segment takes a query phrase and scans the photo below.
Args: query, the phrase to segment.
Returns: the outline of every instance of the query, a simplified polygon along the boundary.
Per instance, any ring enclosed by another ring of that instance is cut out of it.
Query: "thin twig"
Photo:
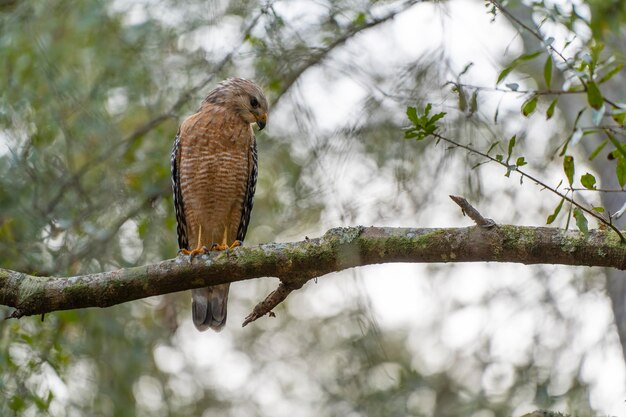
[[[306,71],[310,68],[320,63],[327,55],[338,47],[344,44],[350,39],[359,33],[363,31],[379,25],[392,19],[412,6],[422,1],[420,0],[408,0],[401,6],[382,17],[370,21],[360,25],[354,26],[340,36],[335,39],[325,47],[320,49],[317,53],[313,53],[305,62],[282,83],[282,88],[272,104],[274,107],[284,95],[300,77]]]
[[[277,289],[269,294],[265,299],[256,305],[251,313],[247,316],[242,324],[243,327],[250,323],[267,314],[271,317],[275,317],[275,315],[272,311],[277,305],[284,301],[291,292],[302,287],[302,284],[298,286],[293,284],[287,284],[281,281]]]
[[[498,87],[493,87],[479,86],[470,84],[460,83],[449,81],[448,84],[452,84],[458,86],[470,89],[473,89],[481,91],[499,92],[506,93],[528,94],[539,95],[558,95],[581,94],[586,94],[586,90],[555,90],[551,89],[543,90],[518,90],[506,89]]]
[[[626,191],[625,189],[609,189],[595,188],[591,189],[585,188],[579,188],[575,187],[573,188],[565,188],[566,191],[577,191],[575,192],[582,191],[587,191],[591,192],[591,191],[595,192],[610,193],[625,193]]]
[[[464,197],[450,195],[449,197],[458,205],[461,207],[463,214],[469,217],[479,226],[488,228],[494,226],[496,223],[491,219],[484,218]]]
[[[483,152],[477,150],[467,145],[462,144],[437,133],[433,133],[432,136],[438,139],[464,149],[472,153],[476,154],[500,165],[504,167],[508,170],[518,172],[521,176],[530,180],[557,195],[596,219],[616,232],[622,243],[626,243],[626,240],[620,230],[609,220],[607,220],[597,213],[585,207],[571,198],[533,176],[519,169],[518,165],[510,165]]]
[[[516,24],[524,29],[533,36],[541,42],[539,43],[545,44],[549,51],[554,53],[566,64],[568,68],[576,74],[577,72],[572,63],[559,51],[551,44],[546,44],[542,35],[516,17],[516,16],[503,7],[498,0],[487,0]],[[580,76],[576,75],[576,76],[583,86],[585,93],[588,89],[587,82]],[[618,108],[617,104],[611,100],[603,96],[603,101],[615,108]]]

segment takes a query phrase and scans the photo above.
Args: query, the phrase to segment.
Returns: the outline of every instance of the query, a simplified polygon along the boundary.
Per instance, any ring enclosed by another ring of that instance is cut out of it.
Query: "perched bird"
[[[266,126],[268,114],[268,102],[261,88],[251,81],[239,78],[230,78],[218,84],[203,101],[198,111],[184,120],[177,133],[171,157],[171,169],[179,248],[183,254],[195,255],[210,250],[223,250],[240,245],[246,234],[252,208],[257,176],[257,152],[256,141],[251,124],[256,123],[261,130]],[[229,283],[205,288],[192,290],[192,317],[196,328],[201,331],[211,328],[216,331],[221,330],[226,323]]]

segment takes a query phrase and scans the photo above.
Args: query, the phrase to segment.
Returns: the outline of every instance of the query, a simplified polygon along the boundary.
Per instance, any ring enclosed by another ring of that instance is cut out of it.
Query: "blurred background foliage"
[[[551,125],[534,116],[527,120],[519,112],[524,98],[482,91],[473,98],[446,84],[449,80],[493,87],[499,72],[518,55],[538,49],[538,41],[502,16],[489,14],[489,2],[465,0],[427,2],[351,0],[254,2],[51,0],[0,3],[0,266],[32,274],[67,276],[154,262],[176,255],[175,218],[170,194],[169,153],[178,124],[219,80],[235,75],[252,78],[264,86],[273,105],[268,128],[259,134],[260,176],[247,244],[316,236],[332,226],[362,224],[439,226],[468,224],[446,200],[448,194],[464,194],[498,222],[541,225],[558,201],[489,167],[472,170],[473,156],[438,145],[404,141],[405,107],[430,102],[447,113],[445,131],[483,149],[515,132],[530,167],[556,183],[563,172],[550,166],[552,152],[570,129],[584,97],[563,97]],[[510,416],[541,407],[575,411],[579,415],[607,409],[596,369],[600,357],[616,358],[623,379],[623,361],[613,316],[625,318],[623,275],[559,267],[453,266],[384,266],[349,272],[309,285],[277,309],[276,319],[263,319],[242,330],[238,323],[275,283],[269,280],[236,284],[232,287],[228,328],[221,334],[197,333],[189,323],[189,293],[147,299],[102,310],[89,309],[0,322],[0,416],[109,416],[318,415]],[[607,51],[623,63],[625,12],[621,1],[554,2],[546,0],[504,3],[517,18],[535,28],[550,14],[557,39],[577,38],[573,48],[586,49],[594,40],[605,42]],[[543,66],[530,62],[513,72],[520,85],[542,86]],[[604,157],[588,168],[606,183],[615,182],[614,168]],[[406,298],[414,313],[393,320],[387,316]],[[612,78],[606,90],[624,97],[624,74]],[[599,196],[605,206],[619,208],[621,195]],[[386,305],[376,297],[390,292]],[[555,83],[564,81],[556,68]]]

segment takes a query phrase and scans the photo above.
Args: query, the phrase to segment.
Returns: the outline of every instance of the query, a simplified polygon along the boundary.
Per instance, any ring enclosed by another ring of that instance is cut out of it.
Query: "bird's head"
[[[269,104],[261,88],[252,81],[240,78],[230,78],[218,84],[209,94],[205,100],[205,102],[223,106],[236,113],[247,123],[256,123],[261,130],[267,125]]]

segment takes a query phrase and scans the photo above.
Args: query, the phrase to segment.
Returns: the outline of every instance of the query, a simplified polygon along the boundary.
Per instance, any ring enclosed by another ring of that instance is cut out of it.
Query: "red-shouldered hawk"
[[[220,250],[239,245],[245,237],[252,208],[257,176],[257,151],[255,138],[251,124],[256,123],[261,130],[267,123],[268,103],[261,89],[251,81],[239,78],[232,78],[221,82],[208,95],[197,112],[183,121],[176,136],[171,158],[172,180],[177,223],[178,243],[182,253],[192,256],[212,248]],[[226,323],[229,283],[205,288],[192,290],[192,317],[196,328],[201,331],[211,328],[219,332]]]

